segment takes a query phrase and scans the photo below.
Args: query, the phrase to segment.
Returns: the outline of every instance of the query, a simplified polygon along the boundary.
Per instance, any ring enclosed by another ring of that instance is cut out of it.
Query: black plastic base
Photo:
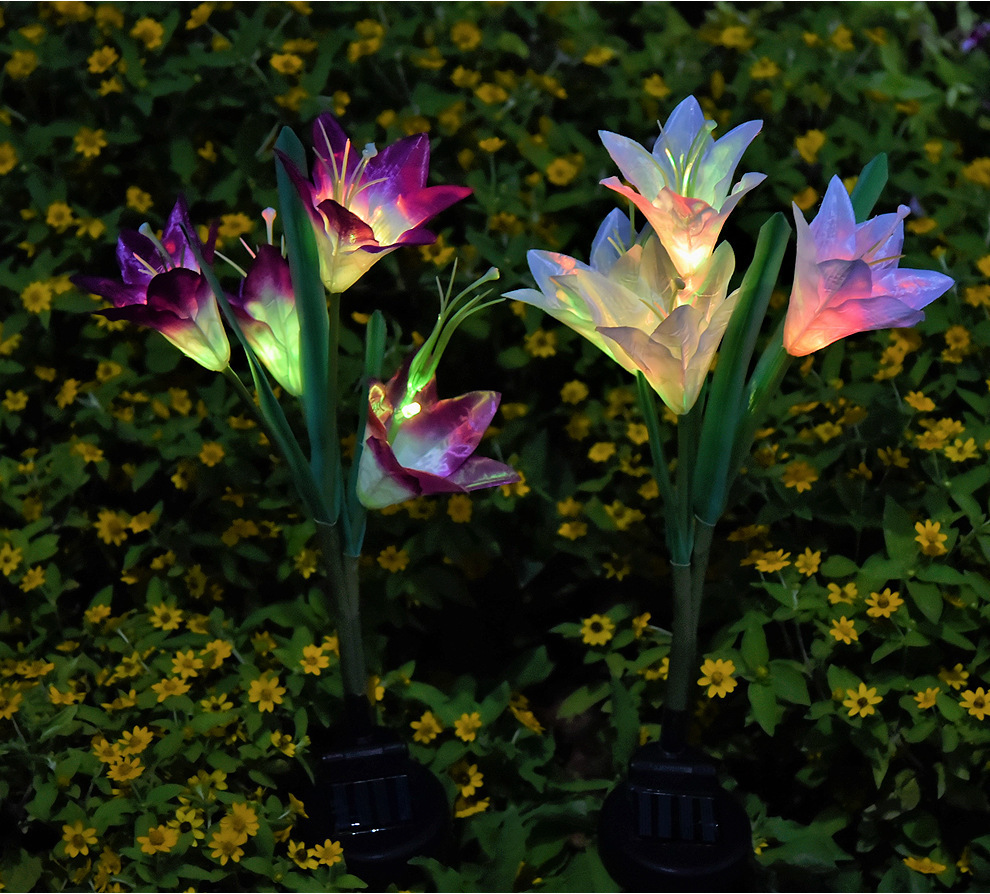
[[[613,879],[627,891],[747,891],[752,889],[752,845],[749,818],[738,800],[718,785],[713,765],[701,757],[683,752],[672,756],[655,743],[638,748],[631,761],[629,778],[612,791],[604,802],[599,821],[599,850],[603,863]]]
[[[340,748],[323,748],[318,751],[319,759],[314,767],[315,783],[306,782],[302,791],[292,791],[304,804],[308,817],[299,823],[299,835],[310,844],[328,839],[341,842],[348,871],[374,886],[383,887],[393,882],[401,883],[413,875],[407,861],[414,856],[438,856],[449,833],[450,807],[443,785],[431,771],[409,757],[407,747],[382,728],[376,727]]]

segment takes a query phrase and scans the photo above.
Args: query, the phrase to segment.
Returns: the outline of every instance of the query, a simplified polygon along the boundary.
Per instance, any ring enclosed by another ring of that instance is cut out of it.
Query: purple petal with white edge
[[[398,196],[418,191],[424,187],[428,173],[430,154],[429,136],[423,133],[402,139],[382,150],[369,160],[362,179],[367,182],[378,180],[382,182],[368,188],[369,196],[373,197],[375,203],[382,204],[394,201]]]
[[[379,509],[402,502],[419,495],[419,487],[417,479],[408,473],[396,460],[386,440],[376,437],[368,437],[362,451],[358,472],[357,493],[360,501],[366,508]]]
[[[874,277],[877,290],[894,295],[911,308],[920,309],[931,303],[951,288],[955,281],[947,275],[934,271],[911,269],[907,268],[890,271],[879,277]]]
[[[392,448],[396,458],[403,467],[444,477],[451,475],[476,449],[498,407],[500,394],[489,391],[476,391],[451,399],[438,401],[426,410],[403,421],[392,442]]]
[[[152,276],[167,270],[165,261],[152,241],[138,231],[126,229],[119,234],[116,250],[116,256],[122,275],[123,282],[129,285],[139,285],[146,287]]]
[[[146,285],[128,285],[108,278],[82,275],[75,275],[69,278],[72,283],[81,289],[99,296],[109,301],[116,307],[124,307],[132,305],[142,305],[146,303]]]
[[[521,479],[517,471],[509,466],[492,459],[484,457],[470,457],[448,480],[467,491],[515,483]]]

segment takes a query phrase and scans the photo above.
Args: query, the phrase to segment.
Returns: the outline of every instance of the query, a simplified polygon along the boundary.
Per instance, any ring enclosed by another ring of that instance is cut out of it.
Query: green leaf
[[[609,683],[601,682],[592,688],[587,685],[582,686],[563,701],[558,710],[558,716],[563,719],[569,719],[585,712],[595,705],[604,700],[609,694]]]
[[[880,153],[871,160],[863,169],[851,194],[851,199],[857,223],[862,223],[868,218],[886,184],[888,175],[888,165],[886,153]]]
[[[748,687],[748,697],[756,720],[766,733],[772,736],[779,720],[783,713],[777,704],[775,693],[771,687],[761,683],[751,683]]]

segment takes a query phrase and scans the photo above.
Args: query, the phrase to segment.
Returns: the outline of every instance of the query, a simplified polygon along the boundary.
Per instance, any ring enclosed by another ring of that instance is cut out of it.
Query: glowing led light
[[[396,412],[404,419],[409,419],[419,414],[422,408],[418,402],[414,401],[399,408]]]

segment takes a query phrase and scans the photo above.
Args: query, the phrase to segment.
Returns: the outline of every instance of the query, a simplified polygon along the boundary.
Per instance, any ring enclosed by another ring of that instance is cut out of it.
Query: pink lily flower
[[[472,456],[498,407],[500,394],[490,391],[474,391],[452,399],[438,400],[435,376],[418,391],[410,393],[408,380],[410,364],[408,360],[388,383],[373,381],[369,396],[369,411],[365,442],[360,459],[357,489],[358,499],[366,508],[379,509],[422,495],[441,493],[460,493],[517,482],[520,476],[510,467],[491,459]]]
[[[706,120],[697,99],[690,95],[673,110],[651,152],[629,138],[606,131],[599,131],[603,144],[632,188],[622,185],[615,176],[601,181],[603,185],[625,196],[638,207],[659,237],[678,272],[685,278],[691,276],[711,255],[725,220],[742,197],[766,178],[763,173],[747,173],[729,190],[735,169],[746,149],[761,129],[763,121],[750,121],[738,126],[717,141],[710,135],[717,125]]]
[[[351,286],[378,260],[401,245],[432,244],[437,237],[423,226],[430,218],[471,193],[470,188],[444,185],[426,188],[430,152],[429,139],[426,133],[407,137],[378,153],[372,143],[361,152],[356,150],[332,114],[324,112],[313,124],[315,159],[310,182],[284,155],[280,155],[301,197],[315,231],[320,255],[321,278],[329,292],[341,293]]]
[[[515,290],[505,297],[534,305],[577,331],[629,372],[642,371],[649,384],[675,414],[685,414],[694,406],[737,301],[738,291],[726,295],[735,263],[731,247],[724,242],[687,282],[680,277],[660,240],[651,234],[644,242],[636,240],[627,217],[617,208],[604,220],[593,242],[590,265],[555,252],[532,250],[526,256],[539,289]]]
[[[903,221],[910,212],[907,206],[900,205],[896,213],[883,214],[857,225],[851,199],[839,177],[832,177],[819,212],[809,226],[797,205],[793,206],[797,238],[797,255],[792,291],[785,320],[784,347],[792,356],[805,356],[851,334],[884,328],[913,326],[925,318],[922,309],[948,290],[955,281],[940,272],[897,268],[903,242]]]
[[[300,357],[300,327],[288,262],[282,255],[280,249],[271,244],[261,244],[246,278],[242,281],[239,296],[230,299],[232,308],[244,335],[254,352],[272,375],[287,391],[296,396],[301,395],[303,390]]]
[[[79,275],[71,278],[74,285],[109,300],[115,307],[96,312],[111,320],[123,319],[157,330],[183,353],[209,370],[220,371],[229,365],[230,349],[214,294],[198,265],[186,234],[196,239],[189,217],[185,199],[180,195],[167,221],[161,240],[155,239],[144,226],[142,232],[123,230],[118,238],[117,255],[123,282],[101,277]],[[212,263],[215,236],[212,232],[206,245],[198,244],[206,263]]]

